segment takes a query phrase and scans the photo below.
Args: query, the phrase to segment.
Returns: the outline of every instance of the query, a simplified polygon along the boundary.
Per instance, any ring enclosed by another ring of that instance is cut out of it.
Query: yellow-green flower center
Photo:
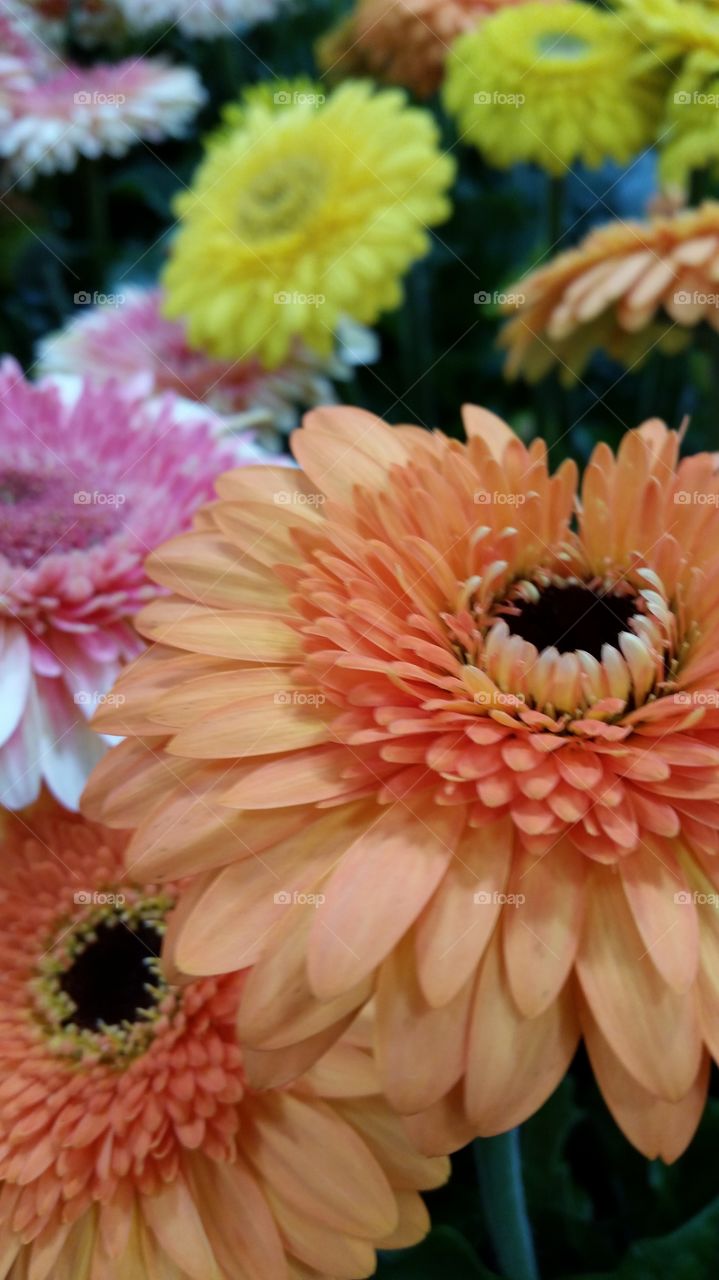
[[[318,158],[304,155],[284,158],[261,168],[242,192],[236,226],[242,238],[249,241],[257,241],[287,235],[303,227],[323,197],[326,181],[324,166]]]
[[[88,1056],[120,1066],[144,1051],[154,1034],[154,1025],[172,994],[160,970],[160,955],[166,915],[174,903],[165,895],[144,899],[132,893],[117,893],[113,891],[77,895],[82,910],[69,927],[66,919],[59,922],[57,939],[51,941],[31,982],[35,1015],[57,1055],[79,1060]],[[91,900],[87,911],[84,898]]]
[[[584,57],[591,46],[585,39],[573,33],[561,31],[548,31],[541,34],[537,41],[538,50],[541,56],[571,61],[577,61]]]

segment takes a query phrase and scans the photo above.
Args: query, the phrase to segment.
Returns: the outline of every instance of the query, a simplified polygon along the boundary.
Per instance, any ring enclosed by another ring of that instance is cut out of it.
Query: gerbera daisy
[[[654,346],[670,354],[688,342],[689,331],[702,321],[719,330],[719,203],[707,201],[697,209],[684,209],[643,222],[613,222],[591,231],[578,247],[563,253],[513,287],[512,292],[521,302],[500,336],[500,344],[508,350],[507,373],[511,378],[521,374],[532,382],[539,379],[557,362],[565,383],[579,377],[593,352],[602,349],[627,366],[636,366]]]
[[[522,161],[533,161],[552,174],[561,175],[578,160],[593,168],[610,159],[625,163],[655,139],[663,102],[664,70],[614,14],[571,0],[567,3],[533,3],[504,9],[456,41],[449,56],[443,93],[446,108],[456,117],[461,134],[475,144],[491,164],[504,168]]]
[[[430,1225],[417,1188],[436,1186],[446,1178],[446,1161],[419,1156],[379,1095],[377,1072],[359,1029],[293,1086],[258,1093],[249,1087],[235,1029],[244,976],[228,975],[175,988],[160,969],[159,952],[176,895],[173,885],[137,887],[122,874],[122,839],[100,828],[50,813],[28,826],[18,820],[2,843],[0,862],[0,1070],[0,1276],[5,1280],[82,1280],[150,1276],[189,1280],[318,1280],[320,1276],[364,1277],[374,1270],[375,1249],[412,1245]]]
[[[318,43],[320,65],[335,77],[348,74],[372,74],[387,82],[405,86],[421,97],[430,97],[440,85],[450,44],[462,33],[472,29],[500,8],[525,2],[522,0],[359,0],[352,14]]]
[[[142,139],[157,143],[168,137],[181,136],[206,98],[199,77],[192,68],[171,66],[162,59],[134,58],[111,65],[98,65],[87,68],[52,61],[30,82],[13,87],[0,80],[0,118],[4,124],[0,136],[0,157],[7,159],[12,176],[26,186],[38,175],[73,169],[81,155],[93,159],[105,154],[121,156]]]
[[[707,1050],[719,1056],[719,912],[713,909],[719,847],[719,655],[715,600],[719,569],[719,477],[713,455],[677,462],[678,437],[654,421],[627,435],[615,459],[605,444],[596,447],[577,502],[575,466],[568,460],[550,477],[544,442],[525,447],[492,413],[466,410],[467,444],[407,427],[392,429],[364,411],[346,408],[311,412],[292,440],[300,471],[267,470],[250,485],[241,471],[222,478],[202,531],[175,539],[150,558],[150,572],[178,593],[144,610],[140,630],[159,646],[130,669],[117,686],[127,702],[100,712],[100,726],[130,737],[99,765],[87,792],[89,811],[136,827],[127,860],[143,877],[195,876],[171,948],[175,963],[189,974],[217,974],[254,961],[240,1017],[244,1037],[272,1059],[302,1061],[339,1031],[352,1010],[376,997],[378,1059],[386,1092],[427,1149],[445,1149],[518,1124],[547,1098],[567,1070],[582,1028],[604,1097],[629,1138],[648,1155],[673,1159],[691,1138],[705,1097]]]
[[[290,0],[115,0],[130,29],[143,30],[161,26],[176,27],[182,32],[195,38],[206,39],[225,37],[238,30],[251,28],[259,23],[275,19],[281,10],[289,7]]]
[[[684,54],[704,50],[719,54],[719,0],[614,0],[618,14],[658,58],[671,60]]]
[[[168,536],[188,525],[196,508],[211,495],[213,478],[237,455],[215,439],[220,422],[208,411],[193,410],[193,419],[182,402],[167,396],[151,407],[114,383],[94,387],[80,383],[62,392],[49,381],[30,386],[13,360],[0,365],[0,755],[0,806],[19,809],[36,799],[42,778],[65,806],[75,807],[88,773],[102,751],[102,743],[86,724],[97,700],[105,696],[123,662],[143,647],[130,622],[137,608],[158,592],[142,570],[146,554]]]
[[[284,432],[297,425],[299,409],[337,400],[333,380],[348,380],[355,364],[372,362],[376,357],[376,338],[361,326],[344,321],[339,325],[337,353],[325,359],[298,344],[284,364],[270,372],[258,360],[218,361],[188,346],[183,325],[162,316],[162,291],[154,288],[127,289],[121,309],[111,305],[85,308],[64,330],[43,340],[40,347],[39,368],[50,373],[76,373],[103,380],[115,376],[130,380],[149,395],[169,390],[181,396],[207,403],[217,412],[231,417],[234,427],[269,424]]]
[[[673,93],[669,96],[660,152],[660,175],[664,186],[689,191],[693,171],[710,171],[714,176],[719,170],[719,144],[717,140],[717,109],[719,105],[719,40],[717,52],[697,52],[686,59],[676,79]],[[717,20],[717,33],[719,37],[719,14]]]
[[[256,355],[271,367],[285,359],[298,339],[322,354],[330,354],[341,315],[372,324],[380,313],[401,303],[401,276],[429,247],[427,227],[446,218],[451,210],[446,194],[453,174],[453,161],[438,150],[438,128],[428,111],[407,107],[399,90],[374,91],[368,83],[347,83],[326,97],[311,86],[278,85],[247,93],[244,108],[234,113],[209,148],[192,190],[178,199],[181,225],[165,275],[168,315],[187,321],[190,342],[225,360]]]

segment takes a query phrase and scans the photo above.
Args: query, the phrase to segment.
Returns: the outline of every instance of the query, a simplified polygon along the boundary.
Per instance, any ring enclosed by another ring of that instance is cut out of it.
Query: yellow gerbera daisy
[[[328,96],[288,85],[273,93],[251,93],[212,141],[191,191],[177,200],[181,224],[165,276],[169,316],[186,318],[191,341],[221,358],[240,358],[253,351],[271,366],[282,360],[298,336],[318,352],[330,353],[337,323],[342,313],[367,324],[402,301],[401,280],[409,265],[429,249],[428,227],[447,218],[451,207],[446,195],[454,174],[453,161],[439,150],[437,126],[428,111],[407,107],[404,93],[392,90],[375,93],[367,82],[349,82]]]
[[[662,105],[663,72],[623,22],[611,14],[581,3],[533,3],[503,10],[455,42],[448,62],[444,93],[446,107],[456,118],[462,134],[474,142],[492,164],[504,168],[523,161],[533,161],[557,176],[578,160],[594,168],[609,158],[625,163],[655,138]]]
[[[692,171],[708,168],[716,171],[719,159],[719,16],[717,22],[717,51],[696,52],[687,57],[668,100],[666,128],[663,132],[666,140],[661,152],[660,173],[665,185],[688,190]]]
[[[719,0],[616,0],[618,14],[638,37],[649,45],[659,58],[669,59],[697,50],[712,50],[719,54]]]

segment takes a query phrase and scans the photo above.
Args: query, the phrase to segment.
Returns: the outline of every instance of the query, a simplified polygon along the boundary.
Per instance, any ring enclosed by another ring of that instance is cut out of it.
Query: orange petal
[[[660,1158],[671,1164],[686,1150],[700,1122],[708,1091],[709,1059],[705,1054],[694,1084],[681,1100],[670,1102],[647,1091],[627,1072],[606,1041],[584,1003],[581,1018],[584,1038],[594,1073],[606,1103],[616,1122],[630,1142],[648,1159]]]
[[[376,416],[364,410],[345,406],[314,409],[305,415],[302,429],[295,431],[291,438],[292,451],[301,468],[324,494],[341,501],[351,496],[355,485],[361,485],[373,489],[385,487],[387,480],[387,471],[393,464],[404,465],[409,454],[400,436]]]
[[[507,903],[502,912],[504,951],[508,980],[517,1007],[527,1018],[533,1018],[545,1011],[557,997],[565,983],[575,959],[583,916],[586,859],[565,839],[539,858],[525,852],[517,860],[510,888],[517,904]]]
[[[412,1114],[434,1104],[451,1089],[463,1073],[465,1064],[466,1029],[473,984],[470,978],[451,1002],[440,1008],[432,1008],[423,997],[415,973],[414,939],[409,933],[381,966],[377,989],[377,1057],[385,1093],[391,1105],[401,1113]]]
[[[318,911],[310,939],[308,969],[311,986],[320,998],[329,999],[364,979],[386,956],[421,912],[445,873],[454,852],[463,817],[460,806],[442,809],[428,799],[423,799],[412,812],[407,803],[397,803],[384,810],[378,809],[376,821],[348,850],[325,886],[326,900]]]
[[[289,1092],[264,1095],[257,1099],[244,1138],[244,1151],[272,1190],[300,1212],[334,1230],[372,1239],[389,1234],[397,1226],[398,1214],[392,1189],[381,1167],[360,1137],[333,1109],[319,1101],[303,1099]],[[313,1159],[307,1159],[307,1151],[313,1152]]]
[[[562,1079],[575,1052],[579,1035],[577,1019],[569,987],[539,1016],[528,1020],[517,1009],[503,972],[500,939],[496,932],[483,960],[476,986],[470,1027],[465,1095],[465,1106],[478,1134],[488,1136],[503,1132],[523,1122],[543,1104]]]
[[[695,980],[699,961],[699,935],[696,910],[689,894],[687,882],[669,845],[646,837],[643,845],[620,862],[619,867],[626,896],[649,957],[666,982],[679,993],[686,992]]]
[[[418,921],[416,933],[417,960],[419,981],[427,1001],[436,1007],[445,1004],[455,996],[478,965],[501,909],[500,896],[504,891],[510,867],[514,837],[513,825],[508,818],[479,828],[467,828],[457,844],[455,855],[440,886]]]
[[[669,1101],[679,1101],[691,1089],[699,1069],[702,1047],[694,1001],[691,994],[680,995],[667,985],[648,956],[647,949],[630,912],[619,874],[612,868],[597,866],[592,872],[587,890],[587,913],[577,961],[577,971],[592,1014],[621,1064],[646,1090]]]

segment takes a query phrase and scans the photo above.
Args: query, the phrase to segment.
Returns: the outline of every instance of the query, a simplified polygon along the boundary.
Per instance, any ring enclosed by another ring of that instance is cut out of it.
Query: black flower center
[[[60,988],[73,1003],[75,1011],[65,1018],[63,1026],[72,1025],[95,1032],[102,1026],[116,1026],[137,1021],[143,1011],[155,1006],[157,980],[156,967],[161,948],[161,935],[151,924],[140,920],[129,925],[115,915],[105,920],[96,927],[93,938],[73,960],[71,967],[62,974],[59,982]]]
[[[550,585],[543,589],[536,600],[517,599],[512,601],[512,609],[503,614],[510,632],[532,643],[540,651],[552,646],[561,653],[584,650],[600,661],[603,644],[608,644],[617,648],[619,636],[628,629],[629,620],[638,612],[636,598],[630,594],[624,595],[596,590],[586,585],[572,583],[568,585]]]

